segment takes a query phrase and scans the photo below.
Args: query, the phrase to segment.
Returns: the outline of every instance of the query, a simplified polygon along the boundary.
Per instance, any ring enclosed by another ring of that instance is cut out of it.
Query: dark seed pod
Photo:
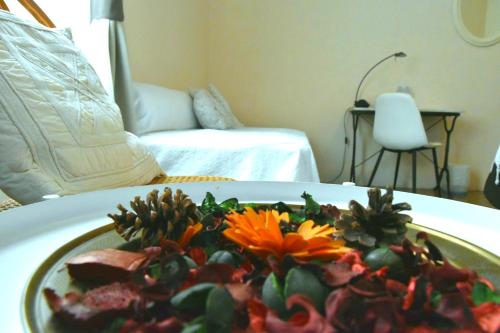
[[[141,232],[142,246],[148,246],[156,244],[162,239],[177,240],[189,225],[194,225],[200,221],[200,216],[196,205],[188,196],[178,189],[174,196],[171,189],[167,187],[159,197],[159,190],[154,190],[146,195],[146,202],[138,196],[130,202],[130,206],[133,212],[129,211],[120,204],[117,207],[121,214],[107,214],[114,222],[115,229],[124,239],[128,240]]]
[[[391,204],[394,198],[392,189],[388,189],[384,195],[381,194],[381,190],[377,188],[373,188],[368,190],[368,207],[364,207],[356,201],[352,200],[349,205],[350,214],[343,214],[340,219],[335,224],[336,228],[341,230],[343,234],[343,238],[350,243],[357,243],[365,247],[371,248],[381,243],[397,245],[405,238],[406,229],[405,223],[411,223],[412,219],[409,215],[399,213],[402,211],[411,209],[410,205],[406,203]]]

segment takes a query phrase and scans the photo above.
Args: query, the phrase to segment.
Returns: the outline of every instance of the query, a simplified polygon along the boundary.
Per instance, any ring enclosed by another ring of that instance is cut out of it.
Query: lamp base
[[[370,105],[366,100],[362,99],[360,100],[355,101],[354,106],[357,107],[369,107]]]

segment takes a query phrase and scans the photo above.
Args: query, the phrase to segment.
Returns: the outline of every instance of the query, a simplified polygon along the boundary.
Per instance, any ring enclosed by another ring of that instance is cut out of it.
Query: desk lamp
[[[370,72],[380,64],[388,59],[393,58],[391,57],[400,58],[408,56],[403,52],[398,52],[393,54],[392,54],[384,58],[378,62],[368,70],[361,80],[357,88],[354,104],[355,107],[368,107],[369,103],[365,100],[364,99],[358,100],[358,94],[361,86],[363,82]]]

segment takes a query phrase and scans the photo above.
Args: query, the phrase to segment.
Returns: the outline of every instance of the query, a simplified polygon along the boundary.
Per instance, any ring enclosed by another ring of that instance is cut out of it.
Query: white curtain
[[[123,24],[124,16],[122,0],[91,0],[91,18],[95,20],[109,20],[109,55],[114,88],[114,94],[115,100],[120,108],[124,124],[125,129],[133,133],[137,133],[137,115],[136,108],[140,108],[138,104],[137,92],[133,83],[128,58],[127,46]]]

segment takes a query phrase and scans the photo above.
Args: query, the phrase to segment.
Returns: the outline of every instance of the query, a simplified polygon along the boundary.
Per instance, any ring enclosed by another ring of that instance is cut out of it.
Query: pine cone
[[[147,195],[146,202],[137,196],[129,203],[134,212],[129,211],[120,204],[116,207],[121,211],[121,215],[113,214],[108,214],[109,217],[113,219],[115,229],[127,242],[132,237],[142,230],[141,237],[143,247],[157,244],[161,239],[178,240],[189,225],[194,225],[200,221],[198,210],[196,204],[185,194],[178,188],[174,197],[172,194],[172,190],[167,187],[162,195],[158,197],[159,191],[155,189]]]
[[[410,210],[411,206],[406,203],[392,204],[393,198],[393,189],[387,189],[386,193],[382,196],[379,188],[373,188],[368,191],[369,201],[368,207],[364,208],[361,204],[353,200],[349,202],[350,215],[344,214],[336,224],[337,228],[342,230],[343,234],[343,238],[352,243],[357,243],[370,248],[383,243],[387,245],[395,244],[399,245],[404,238],[407,230],[406,223],[411,223],[412,219],[409,215],[398,213],[404,210]]]

